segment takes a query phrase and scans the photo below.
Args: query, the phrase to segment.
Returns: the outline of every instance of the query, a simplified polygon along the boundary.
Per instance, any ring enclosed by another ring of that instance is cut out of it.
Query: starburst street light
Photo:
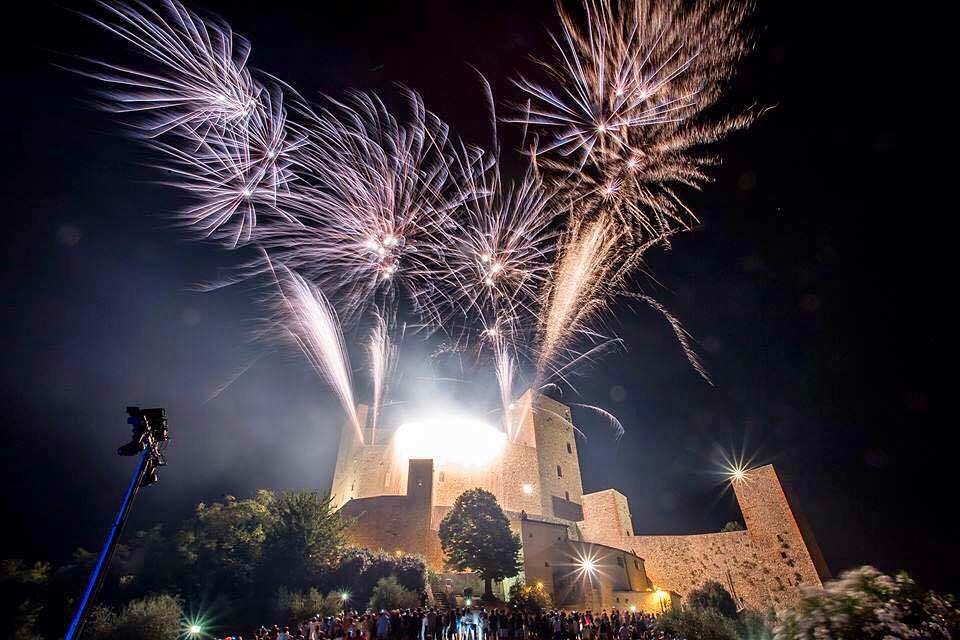
[[[736,451],[727,451],[718,447],[719,458],[717,461],[718,467],[717,474],[723,477],[723,482],[730,487],[737,485],[747,484],[751,481],[750,472],[755,466],[756,455],[748,456],[742,448],[739,453]]]
[[[589,557],[585,557],[587,558],[582,558],[579,562],[580,569],[586,574],[593,575],[596,571],[596,563],[594,559]]]
[[[211,622],[209,618],[203,614],[191,615],[182,618],[182,625],[180,634],[178,636],[180,640],[202,640],[200,639],[211,637]]]

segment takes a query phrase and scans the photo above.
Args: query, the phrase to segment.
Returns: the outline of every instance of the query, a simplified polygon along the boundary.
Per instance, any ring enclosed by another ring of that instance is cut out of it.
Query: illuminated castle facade
[[[801,585],[819,585],[828,572],[812,535],[792,507],[771,465],[752,470],[733,486],[747,527],[745,531],[671,536],[635,535],[627,497],[611,488],[584,494],[569,406],[527,391],[511,408],[512,439],[493,429],[472,431],[471,424],[436,430],[408,424],[392,431],[364,429],[362,436],[351,424],[343,427],[331,491],[335,506],[354,521],[346,534],[353,544],[371,549],[422,554],[434,571],[444,571],[438,532],[440,522],[462,492],[479,487],[494,493],[523,542],[523,578],[550,591],[555,605],[581,609],[635,609],[657,611],[677,603],[689,590],[710,579],[720,582],[745,606],[761,610],[780,607],[796,599]],[[366,423],[366,407],[358,407],[361,424]]]

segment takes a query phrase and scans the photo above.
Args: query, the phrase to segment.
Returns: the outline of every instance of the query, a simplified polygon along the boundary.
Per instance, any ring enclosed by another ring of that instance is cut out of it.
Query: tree
[[[268,532],[272,529],[275,518],[273,507],[276,498],[270,491],[260,490],[252,498],[240,499],[228,495],[220,502],[198,504],[191,519],[185,521],[175,536],[177,556],[183,567],[177,581],[185,592],[209,603],[218,598],[223,598],[228,609],[243,609],[243,601],[255,587]]]
[[[377,581],[372,591],[368,606],[372,611],[413,608],[419,606],[420,602],[418,594],[402,587],[398,582],[395,576],[388,576]]]
[[[269,583],[276,585],[286,584],[297,590],[303,589],[323,572],[336,564],[344,542],[343,533],[348,523],[332,508],[330,494],[303,490],[284,493],[277,496],[271,505],[272,519],[264,541],[263,565]]]
[[[743,531],[745,530],[743,526],[740,522],[735,520],[736,521],[728,521],[721,530],[721,532],[730,532]]]
[[[493,494],[482,489],[473,489],[465,492],[457,498],[452,508],[440,523],[439,534],[442,548],[450,565],[459,571],[474,570],[484,581],[484,599],[492,599],[492,581],[516,576],[521,568],[519,557],[521,542],[518,535],[511,530],[507,519]]]
[[[915,638],[925,640],[946,640],[960,636],[960,613],[952,599],[921,589],[905,572],[891,578],[868,565],[843,573],[838,580],[826,584],[823,589],[805,589],[802,598],[781,614],[781,621],[774,631],[776,640],[824,640],[854,638],[861,640],[879,640],[887,638]]]
[[[692,607],[702,609],[711,609],[730,619],[735,619],[737,615],[737,606],[729,592],[718,581],[707,581],[697,588],[691,590],[687,596],[687,604]]]
[[[528,585],[522,582],[516,582],[510,588],[510,605],[527,614],[538,614],[553,607],[549,593],[545,590],[543,584],[539,583],[532,585]]]

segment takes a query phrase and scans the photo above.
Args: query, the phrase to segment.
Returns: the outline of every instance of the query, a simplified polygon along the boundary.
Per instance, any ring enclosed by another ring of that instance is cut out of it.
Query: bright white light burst
[[[428,417],[404,423],[396,432],[394,443],[398,457],[402,460],[417,459],[433,459],[435,464],[482,468],[488,466],[499,458],[506,442],[506,435],[503,431],[476,419],[439,412]]]

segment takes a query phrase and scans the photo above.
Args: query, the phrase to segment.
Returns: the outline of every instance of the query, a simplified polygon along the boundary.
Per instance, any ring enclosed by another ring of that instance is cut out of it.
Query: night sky
[[[928,586],[958,591],[960,547],[943,514],[951,500],[945,478],[957,460],[934,423],[933,366],[941,346],[932,325],[935,261],[922,219],[936,216],[914,199],[921,184],[901,91],[915,64],[899,34],[911,32],[908,16],[865,9],[767,0],[755,16],[759,47],[732,89],[732,104],[774,105],[757,125],[720,146],[726,161],[704,193],[689,196],[703,226],[649,259],[659,284],[647,286],[694,334],[716,386],[709,386],[689,367],[664,320],[649,310],[618,307],[612,326],[628,345],[577,380],[582,402],[596,403],[618,414],[628,431],[618,442],[590,412],[574,413],[589,438],[579,444],[585,491],[616,487],[630,498],[637,533],[715,532],[740,513],[715,476],[718,447],[745,451],[759,463],[772,462],[798,497],[833,572],[868,563],[888,571],[907,569]],[[91,84],[56,67],[75,54],[107,54],[117,46],[70,11],[90,6],[39,3],[22,16],[8,15],[2,45],[3,235],[0,481],[6,543],[0,555],[64,561],[76,546],[99,546],[133,463],[112,453],[128,434],[123,409],[128,404],[167,407],[173,440],[160,484],[143,491],[132,525],[180,521],[198,501],[265,488],[329,487],[340,419],[338,406],[300,355],[250,340],[263,310],[250,286],[199,294],[194,287],[236,265],[243,256],[189,240],[167,217],[183,201],[154,182],[160,176],[112,117],[91,108]],[[546,52],[545,27],[556,25],[550,1],[339,3],[311,2],[305,9],[286,2],[201,2],[189,6],[215,12],[253,41],[252,65],[281,76],[310,97],[352,88],[386,90],[400,81],[422,92],[427,105],[472,143],[490,139],[483,96],[471,64],[490,78],[501,101],[516,97],[509,75],[530,68],[529,55]]]

